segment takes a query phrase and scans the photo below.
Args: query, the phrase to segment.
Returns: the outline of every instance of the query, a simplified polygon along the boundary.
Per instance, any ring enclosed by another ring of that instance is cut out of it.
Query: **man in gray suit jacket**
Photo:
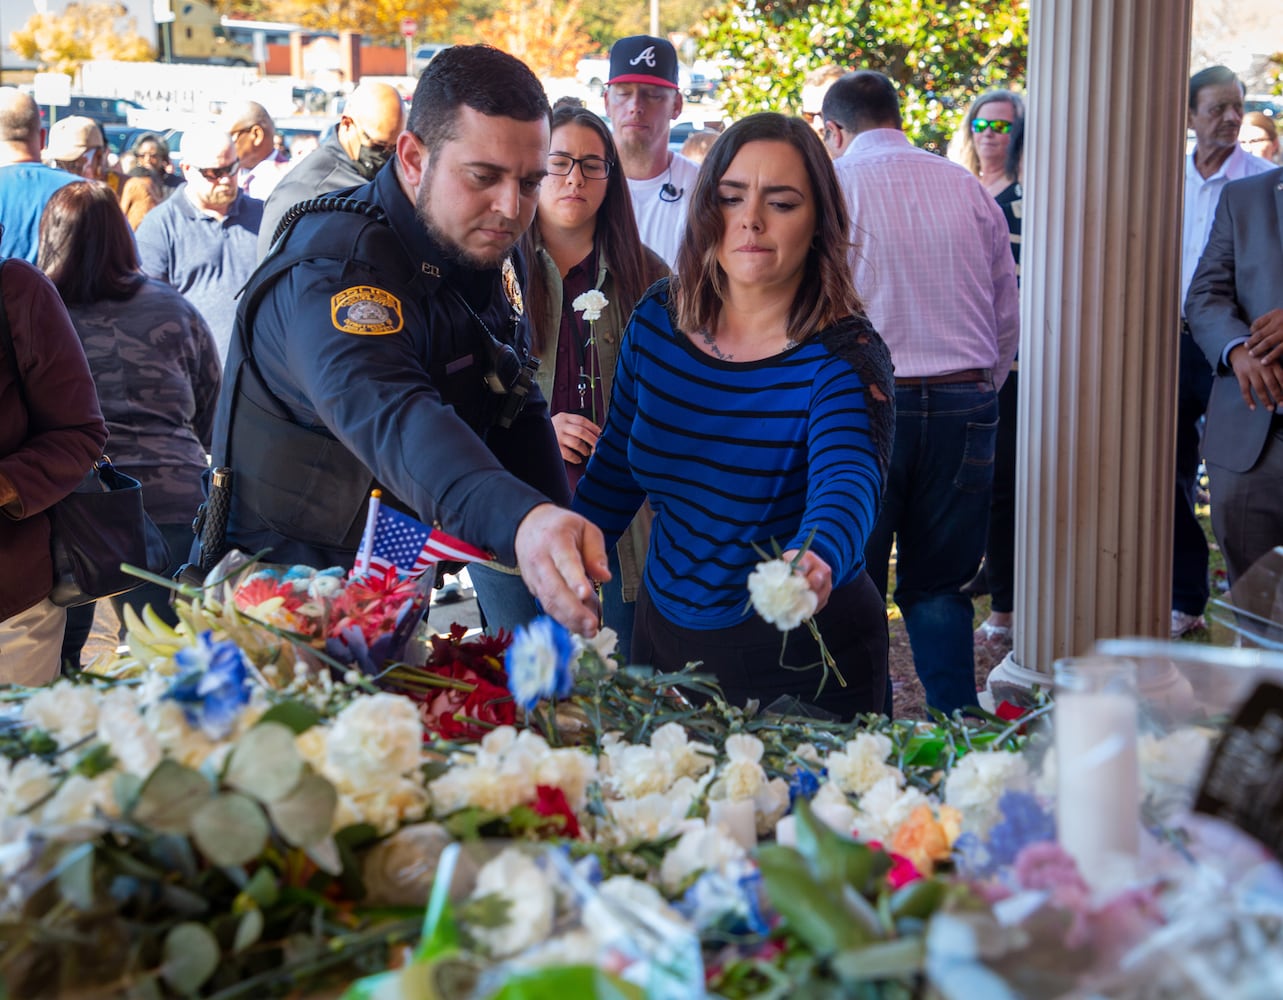
[[[1283,168],[1229,183],[1221,195],[1209,239],[1190,285],[1184,312],[1192,334],[1216,373],[1208,408],[1202,447],[1211,483],[1213,529],[1224,556],[1231,585],[1283,538],[1283,411],[1283,369]]]

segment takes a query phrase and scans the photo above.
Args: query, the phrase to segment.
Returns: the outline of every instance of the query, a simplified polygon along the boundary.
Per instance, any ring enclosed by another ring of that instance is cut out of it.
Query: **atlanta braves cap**
[[[638,83],[658,85],[678,89],[678,62],[674,46],[668,40],[646,35],[624,37],[616,41],[610,51],[610,78],[606,84],[627,83]]]

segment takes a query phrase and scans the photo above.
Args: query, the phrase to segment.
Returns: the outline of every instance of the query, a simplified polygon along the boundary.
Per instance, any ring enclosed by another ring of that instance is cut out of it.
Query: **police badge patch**
[[[524,304],[520,284],[511,258],[505,258],[501,269],[503,287],[505,295],[513,309],[516,316],[521,317],[524,312]]]
[[[382,289],[370,286],[353,286],[333,296],[331,300],[331,313],[333,325],[341,332],[359,335],[383,335],[399,332],[403,327],[402,305],[399,299]]]

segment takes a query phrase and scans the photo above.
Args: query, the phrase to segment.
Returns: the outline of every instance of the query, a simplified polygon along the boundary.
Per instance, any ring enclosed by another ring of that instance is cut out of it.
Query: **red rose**
[[[536,790],[536,800],[533,807],[537,814],[544,817],[563,817],[564,823],[555,828],[558,835],[570,838],[578,838],[581,832],[577,819],[566,798],[562,789],[553,786],[537,785]]]

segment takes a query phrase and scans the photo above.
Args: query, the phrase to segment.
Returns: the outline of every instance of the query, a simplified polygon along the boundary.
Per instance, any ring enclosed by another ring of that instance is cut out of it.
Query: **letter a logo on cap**
[[[629,61],[629,65],[635,66],[644,61],[648,67],[653,68],[656,66],[656,59],[653,46],[649,46],[644,49],[635,57]]]

